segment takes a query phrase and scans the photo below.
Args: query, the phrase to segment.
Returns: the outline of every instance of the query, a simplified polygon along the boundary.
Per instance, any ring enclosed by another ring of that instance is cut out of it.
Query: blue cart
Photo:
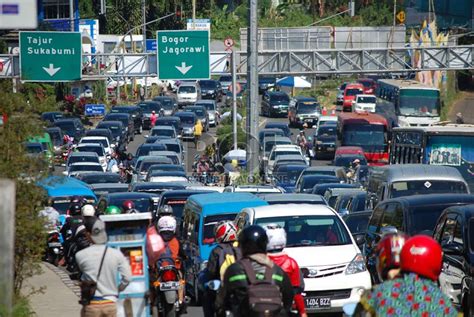
[[[139,213],[135,214],[105,215],[99,217],[105,224],[108,237],[108,246],[121,250],[125,256],[129,261],[132,272],[132,281],[124,291],[120,293],[117,305],[117,316],[150,317],[151,313],[148,297],[149,289],[149,278],[148,265],[146,251],[146,231],[152,218],[151,213]]]

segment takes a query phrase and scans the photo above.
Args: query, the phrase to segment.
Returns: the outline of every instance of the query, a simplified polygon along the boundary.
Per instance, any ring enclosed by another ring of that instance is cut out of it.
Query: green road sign
[[[205,30],[176,31],[157,31],[157,44],[158,78],[164,80],[169,79],[178,80],[191,79],[195,80],[202,79],[210,79],[210,63],[209,40],[209,31]]]
[[[81,34],[78,32],[20,32],[20,66],[21,80],[28,81],[73,81],[81,79],[82,58],[81,43]]]

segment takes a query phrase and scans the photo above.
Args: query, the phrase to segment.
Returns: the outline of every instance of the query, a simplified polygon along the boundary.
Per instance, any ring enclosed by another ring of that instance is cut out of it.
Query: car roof
[[[288,128],[288,124],[287,123],[279,122],[267,122],[265,126],[265,128],[270,127],[284,127]]]
[[[314,166],[308,167],[308,168],[304,170],[309,172],[313,171],[334,171],[343,170],[343,167],[338,166],[334,166],[330,165],[332,166]]]
[[[385,200],[380,203],[383,204],[393,202],[402,202],[406,204],[411,207],[421,206],[426,205],[431,205],[454,204],[474,204],[474,195],[468,194],[425,194],[423,195],[417,195],[407,196]]]
[[[297,150],[300,149],[299,146],[298,146],[294,144],[277,144],[279,145],[275,145],[275,148],[274,146],[273,151],[278,151],[282,150],[295,149]]]
[[[276,194],[270,193],[272,194],[263,194],[259,195],[259,197],[269,202],[277,203],[280,201],[289,202],[293,201],[301,203],[303,203],[306,201],[310,202],[319,201],[323,202],[324,204],[326,203],[323,197],[320,195],[301,193],[294,193]]]
[[[98,189],[113,188],[128,188],[129,186],[129,184],[125,183],[94,183],[88,185],[90,188],[94,190]]]
[[[300,176],[304,179],[328,179],[333,180],[331,179],[338,180],[339,180],[339,178],[335,176],[331,175],[315,174],[307,174]]]
[[[81,177],[86,176],[92,176],[90,177],[99,176],[105,176],[118,175],[117,173],[109,172],[90,172],[90,173],[82,175],[81,176]],[[86,153],[88,152],[84,152],[82,153]]]
[[[290,141],[291,143],[291,139],[285,136],[274,136],[276,137],[272,137],[265,140],[265,142],[269,142],[273,141],[277,142],[278,141]]]
[[[154,195],[148,193],[138,192],[122,192],[118,193],[109,193],[102,196],[103,197],[105,197],[109,199],[121,199],[126,198],[131,199],[148,198],[153,199]]]
[[[160,125],[156,125],[151,129],[154,130],[175,130],[174,126]]]
[[[178,170],[155,170],[150,173],[150,176],[155,176],[153,177],[160,176],[182,176],[186,177],[186,172]]]
[[[99,132],[99,133],[103,132],[108,134],[112,132],[107,128],[96,128],[92,129],[86,130],[86,134],[88,137],[90,135],[87,135],[89,133]]]
[[[71,152],[69,156],[69,157],[84,156],[93,156],[98,157],[98,154],[95,152],[89,152],[85,151],[87,152]]]
[[[101,166],[101,164],[96,162],[75,162],[69,165],[71,166],[69,167],[73,166],[77,166],[81,165],[88,166]]]
[[[293,160],[293,159],[298,161],[305,160],[301,155],[278,155],[275,160],[275,161],[288,160]]]
[[[180,119],[179,117],[175,115],[176,116],[171,116],[159,117],[157,118],[157,122],[162,121],[179,121]]]
[[[176,117],[185,116],[194,117],[197,115],[193,112],[178,111],[180,112],[176,112],[175,115]]]
[[[317,102],[317,99],[313,97],[303,96],[294,96],[296,97],[292,97],[297,101],[299,102],[302,101],[313,101]]]
[[[338,119],[338,117],[336,116],[320,116],[319,119],[319,121],[337,121]]]
[[[116,117],[124,117],[126,116],[128,118],[131,116],[127,113],[108,113],[105,117],[104,119],[106,120],[108,118],[113,117],[111,118]]]
[[[194,104],[200,103],[205,104],[207,103],[212,104],[216,104],[216,101],[214,100],[204,99],[200,99]]]
[[[324,204],[319,205],[309,204],[287,204],[281,205],[275,204],[275,205],[256,207],[253,208],[254,214],[254,219],[269,218],[277,217],[282,216],[307,216],[314,215],[331,216],[336,215],[336,212]]]
[[[464,179],[460,173],[455,167],[448,166],[421,164],[398,164],[394,165],[390,165],[374,167],[371,172],[371,176],[379,173],[386,174],[388,179],[392,182],[399,181],[426,180],[436,180],[459,181]]]

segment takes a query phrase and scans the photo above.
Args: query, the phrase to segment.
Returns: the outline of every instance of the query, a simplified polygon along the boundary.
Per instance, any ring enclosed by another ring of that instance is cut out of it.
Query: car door
[[[380,225],[384,211],[386,207],[386,204],[379,204],[373,211],[372,215],[370,218],[365,239],[366,241],[362,249],[366,258],[367,266],[372,276],[376,276],[377,275],[375,267],[376,263],[376,251],[375,253],[376,246],[380,238],[379,233]]]
[[[461,304],[462,296],[462,289],[463,281],[466,275],[464,271],[465,265],[464,249],[467,244],[465,243],[463,234],[464,230],[464,225],[461,217],[454,213],[452,213],[447,216],[444,228],[443,229],[440,242],[443,249],[443,258],[442,271],[439,278],[440,286],[443,292],[456,304]]]

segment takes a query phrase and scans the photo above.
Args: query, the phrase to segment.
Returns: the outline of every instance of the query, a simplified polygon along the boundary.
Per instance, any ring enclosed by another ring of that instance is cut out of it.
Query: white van
[[[253,224],[262,225],[274,223],[284,228],[287,234],[287,245],[284,251],[296,260],[302,270],[305,285],[304,296],[307,313],[324,313],[341,312],[344,304],[358,302],[363,292],[371,288],[371,278],[360,250],[345,223],[334,210],[325,205],[294,204],[276,205],[245,208],[236,216],[235,223],[239,230]]]
[[[197,102],[200,98],[200,94],[198,85],[194,83],[189,83],[185,82],[187,83],[182,83],[179,87],[177,91],[177,96],[178,106],[181,107],[188,105],[191,105]]]

